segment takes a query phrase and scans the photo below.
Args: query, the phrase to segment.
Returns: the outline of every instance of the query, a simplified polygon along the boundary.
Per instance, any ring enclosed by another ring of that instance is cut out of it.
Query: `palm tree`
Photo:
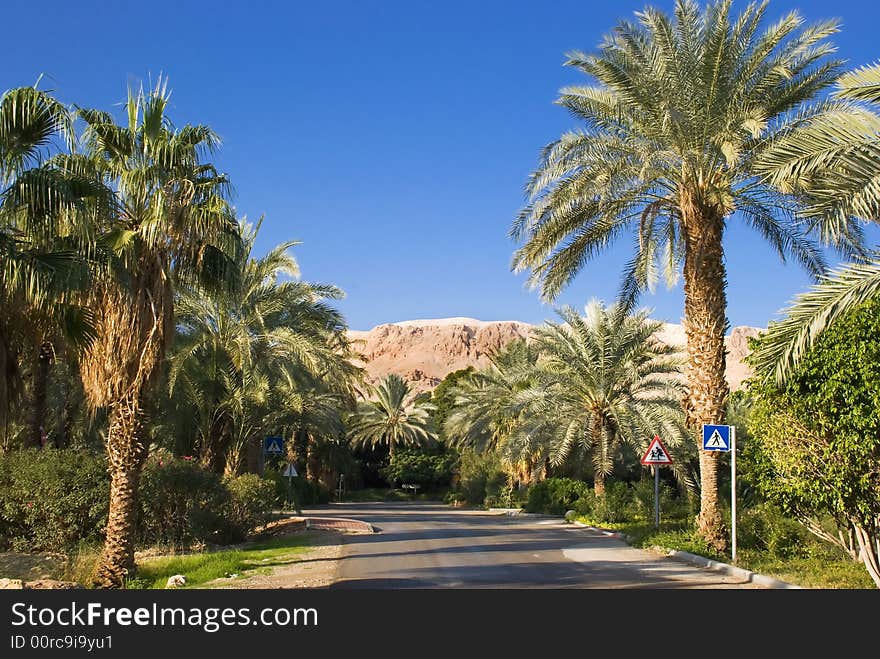
[[[73,120],[70,111],[50,95],[34,87],[10,89],[0,97],[0,269],[0,301],[6,312],[0,320],[0,418],[7,418],[12,402],[21,395],[20,366],[24,351],[31,362],[30,409],[24,445],[38,447],[46,414],[46,393],[50,368],[59,340],[80,347],[89,341],[92,330],[88,311],[81,305],[80,294],[88,288],[90,270],[88,256],[94,257],[93,231],[97,220],[108,212],[110,194],[97,178],[84,176],[60,166],[73,138]]]
[[[109,424],[105,441],[111,473],[110,507],[103,552],[95,572],[95,584],[102,587],[120,587],[134,567],[133,548],[136,499],[141,471],[149,449],[145,423],[156,397],[163,362],[173,331],[175,288],[180,282],[219,285],[229,273],[227,253],[234,253],[238,238],[237,223],[227,200],[228,180],[201,159],[217,147],[219,138],[207,127],[188,125],[176,130],[166,113],[169,95],[162,79],[152,91],[129,92],[125,108],[128,123],[118,126],[111,115],[96,110],[78,109],[78,116],[86,122],[85,146],[91,165],[103,176],[108,186],[115,190],[119,209],[107,222],[102,239],[116,254],[117,277],[105,277],[92,288],[90,303],[96,312],[96,337],[81,359],[81,372],[88,403],[93,408],[108,408]]]
[[[520,483],[528,483],[537,472],[546,477],[549,458],[546,445],[537,434],[518,433],[515,444],[511,441],[525,411],[517,403],[518,394],[533,387],[536,381],[536,362],[539,354],[533,344],[524,339],[516,339],[490,354],[488,366],[465,377],[452,388],[453,405],[443,426],[450,445],[475,450],[479,452],[496,451],[501,455]]]
[[[831,107],[832,101],[808,105],[838,76],[840,61],[826,59],[834,49],[828,38],[839,30],[834,21],[807,26],[796,11],[760,31],[767,3],[750,3],[738,17],[731,17],[731,0],[710,3],[702,11],[692,0],[677,0],[673,18],[651,7],[637,13],[637,22],[621,21],[593,55],[573,52],[566,63],[599,81],[597,85],[565,87],[557,102],[586,123],[584,129],[567,133],[544,149],[541,161],[525,187],[530,199],[511,227],[511,236],[525,243],[514,253],[514,271],[530,270],[529,282],[551,301],[591,259],[632,228],[635,253],[624,272],[620,298],[631,309],[641,290],[653,288],[663,270],[669,285],[673,284],[683,263],[684,291],[684,323],[687,339],[685,412],[694,435],[701,424],[722,422],[729,387],[725,379],[726,281],[723,246],[724,230],[734,215],[759,232],[783,258],[791,255],[816,277],[825,272],[825,264],[811,236],[811,230],[844,248],[858,241],[858,229],[848,217],[827,228],[822,217],[804,223],[798,213],[797,199],[761,177],[755,166],[759,156],[783,135]],[[697,520],[699,533],[716,548],[723,549],[727,542],[718,505],[716,452],[700,452],[701,507]]]
[[[360,447],[387,446],[391,457],[398,446],[427,445],[437,440],[431,424],[431,412],[434,406],[430,402],[415,399],[411,394],[408,383],[397,374],[389,374],[370,388],[373,399],[359,402],[356,410],[349,419],[349,437],[353,446]]]
[[[549,446],[552,465],[562,464],[577,445],[592,456],[595,495],[604,496],[605,478],[612,472],[614,457],[621,442],[629,445],[638,452],[643,452],[654,434],[661,435],[670,447],[683,445],[688,437],[680,402],[682,384],[679,377],[681,362],[677,349],[659,342],[655,337],[663,323],[649,320],[646,310],[630,315],[618,303],[608,308],[594,300],[586,308],[586,314],[583,318],[571,307],[558,311],[563,323],[548,322],[535,330],[535,344],[540,353],[534,385],[517,395],[523,419],[515,434],[544,436]],[[679,460],[672,467],[681,480],[690,486],[688,474]]]
[[[252,253],[261,222],[254,226],[242,224],[243,247],[233,266],[240,273],[234,286],[220,291],[208,291],[198,288],[182,288],[177,307],[178,342],[169,361],[169,395],[173,397],[180,389],[194,404],[195,414],[201,421],[199,453],[205,466],[221,473],[227,466],[227,453],[235,443],[232,468],[240,466],[242,442],[258,442],[264,419],[272,408],[294,413],[300,406],[302,394],[323,383],[325,390],[354,397],[353,384],[359,371],[350,360],[352,353],[345,333],[346,325],[340,313],[326,302],[344,296],[335,286],[298,281],[298,264],[289,251],[296,243],[290,240],[271,249],[264,257],[256,258]],[[253,418],[252,431],[234,442],[235,419]]]
[[[876,221],[880,218],[880,69],[880,63],[847,72],[839,78],[834,96],[845,112],[832,108],[785,136],[764,154],[760,164],[768,179],[809,199],[808,214],[817,217],[829,216],[840,222],[851,216]],[[771,324],[751,358],[759,377],[774,380],[778,386],[783,386],[819,335],[838,318],[853,310],[867,300],[880,296],[880,253],[872,252],[853,262],[843,264],[805,293],[798,295],[780,322]]]

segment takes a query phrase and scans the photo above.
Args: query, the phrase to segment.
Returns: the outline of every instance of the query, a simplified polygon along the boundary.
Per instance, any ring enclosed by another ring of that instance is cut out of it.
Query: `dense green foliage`
[[[750,391],[754,399],[749,421],[749,430],[754,439],[747,444],[745,453],[754,484],[763,495],[780,506],[787,513],[805,521],[831,517],[842,532],[854,531],[862,547],[862,557],[871,572],[871,555],[876,562],[876,543],[880,536],[880,299],[869,301],[839,319],[821,334],[812,348],[805,353],[783,389],[777,389],[774,384],[755,384]]]
[[[192,458],[176,458],[165,455],[152,458],[144,470],[140,490],[140,513],[138,519],[139,540],[142,547],[158,544],[180,548],[206,543],[215,544],[227,544],[244,540],[257,528],[269,520],[278,500],[274,484],[254,474],[224,477],[202,467]]]
[[[108,512],[109,477],[106,459],[102,454],[80,450],[29,450],[0,455],[0,550],[68,552],[80,545],[100,543]],[[223,477],[201,467],[193,460],[158,454],[150,460],[142,475],[137,523],[137,541],[140,546],[164,545],[179,548],[205,543],[221,544],[240,541],[268,520],[277,500],[274,484],[253,474],[231,477]]]
[[[457,455],[453,452],[430,452],[422,450],[406,449],[397,450],[390,458],[389,464],[382,470],[382,474],[392,486],[399,486],[403,484],[412,484],[419,485],[423,491],[448,486],[450,482],[453,467],[457,460]]]
[[[107,515],[109,483],[106,459],[103,455],[78,450],[25,450],[0,455],[0,549],[22,551],[64,551],[72,548],[81,542],[96,542],[100,540]]]
[[[466,368],[450,372],[433,390],[431,394],[431,401],[434,407],[432,412],[433,426],[437,432],[439,441],[443,442],[447,440],[444,426],[455,405],[456,387],[461,381],[473,374],[475,370],[472,365]]]
[[[531,486],[528,490],[527,500],[525,508],[528,512],[557,515],[561,515],[572,509],[577,502],[589,493],[589,486],[584,482],[566,478],[549,478]]]
[[[788,385],[781,392],[769,386],[753,388],[754,406],[750,419],[750,432],[755,438],[747,453],[753,462],[757,485],[765,495],[777,501],[790,512],[812,514],[822,511],[833,515],[843,523],[855,521],[863,525],[873,525],[880,512],[880,299],[865,304],[827,329],[807,354]]]
[[[468,449],[463,449],[460,454],[457,477],[453,489],[448,496],[448,501],[480,506],[502,501],[502,494],[508,487],[508,475],[503,466],[499,457],[493,452],[482,453]]]

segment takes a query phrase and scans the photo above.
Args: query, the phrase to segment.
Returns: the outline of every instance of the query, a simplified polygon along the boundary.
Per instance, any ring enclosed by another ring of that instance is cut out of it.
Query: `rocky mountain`
[[[380,325],[368,331],[348,331],[356,349],[364,358],[364,365],[372,382],[388,374],[395,373],[406,379],[416,391],[428,391],[438,384],[448,373],[471,366],[481,368],[489,363],[488,354],[515,339],[529,337],[532,325],[516,321],[483,321],[470,318],[453,318],[407,321]],[[726,374],[731,389],[736,390],[751,373],[742,360],[748,353],[747,338],[758,335],[759,328],[742,326],[733,328],[726,338],[728,352]],[[685,346],[685,334],[682,325],[666,324],[657,337],[669,345]]]

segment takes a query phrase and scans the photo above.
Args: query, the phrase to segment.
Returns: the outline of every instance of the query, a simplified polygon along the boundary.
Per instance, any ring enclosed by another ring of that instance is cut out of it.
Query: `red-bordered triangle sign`
[[[642,456],[641,461],[642,465],[671,465],[673,461],[668,451],[662,443],[659,437],[655,436],[648,448]]]

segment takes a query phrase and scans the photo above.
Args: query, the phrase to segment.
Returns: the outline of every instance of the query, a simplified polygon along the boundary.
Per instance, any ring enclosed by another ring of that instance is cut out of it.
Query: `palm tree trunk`
[[[728,389],[725,373],[725,351],[724,336],[728,326],[726,315],[726,274],[723,258],[722,238],[724,226],[723,216],[714,209],[701,207],[683,192],[681,199],[681,209],[685,234],[684,286],[685,290],[684,327],[687,339],[687,364],[686,368],[687,390],[685,405],[687,425],[697,434],[704,423],[719,423],[723,421]],[[720,551],[726,550],[727,539],[718,503],[718,485],[717,480],[718,452],[704,451],[699,443],[701,498],[700,512],[697,518],[698,531],[708,543]]]
[[[298,474],[304,474],[308,480],[317,480],[317,474],[310,473],[309,464],[309,446],[310,440],[309,433],[303,429],[299,429],[294,432],[293,439],[293,453],[294,465]]]
[[[595,449],[601,452],[601,456],[599,460],[595,461],[596,466],[594,472],[594,493],[596,497],[604,497],[606,489],[605,485],[606,475],[604,469],[607,457],[606,454],[608,448],[603,431],[602,422],[602,418],[600,414],[594,414],[592,433],[594,440],[598,440],[598,445]]]
[[[210,424],[201,453],[201,463],[206,469],[219,474],[224,473],[226,465],[226,455],[228,440],[228,427],[226,416],[222,413],[215,413]]]
[[[315,482],[320,482],[323,471],[319,456],[315,439],[309,433],[306,454],[306,471],[305,469],[306,478]]]
[[[110,504],[103,551],[94,576],[94,585],[103,588],[121,588],[127,576],[134,573],[134,541],[139,480],[148,449],[142,434],[143,426],[141,402],[136,391],[111,405],[107,442],[107,452],[111,471]]]
[[[36,361],[32,378],[31,407],[29,416],[28,429],[25,442],[25,447],[38,448],[43,448],[43,438],[46,422],[46,404],[49,373],[54,353],[52,342],[44,341],[40,345],[37,351]]]

